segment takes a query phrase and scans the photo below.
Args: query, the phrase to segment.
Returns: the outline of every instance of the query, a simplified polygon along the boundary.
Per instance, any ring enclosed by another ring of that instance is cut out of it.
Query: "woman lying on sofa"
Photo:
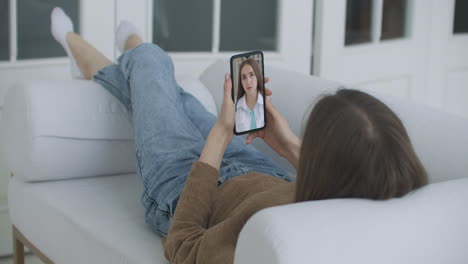
[[[162,239],[166,258],[172,263],[232,263],[238,236],[244,224],[255,212],[268,207],[304,201],[335,198],[354,198],[385,199],[401,196],[427,183],[427,175],[413,148],[402,122],[386,105],[368,94],[355,90],[343,89],[322,98],[317,102],[309,116],[302,142],[290,129],[287,122],[275,108],[270,99],[266,101],[268,123],[264,130],[248,135],[247,139],[232,136],[235,117],[235,107],[231,97],[231,79],[227,73],[224,80],[224,98],[218,118],[211,114],[191,95],[185,92],[176,82],[172,62],[168,55],[156,45],[143,42],[134,25],[122,21],[116,33],[116,43],[122,54],[115,65],[73,31],[73,24],[61,8],[55,8],[51,15],[53,36],[66,50],[72,61],[72,74],[99,83],[122,103],[132,115],[135,136],[137,172],[144,186],[142,202],[146,210],[145,220]],[[284,170],[278,167],[249,144],[257,137],[262,139],[273,149],[297,168],[297,177],[294,183]],[[270,97],[272,92],[267,89],[265,94]]]

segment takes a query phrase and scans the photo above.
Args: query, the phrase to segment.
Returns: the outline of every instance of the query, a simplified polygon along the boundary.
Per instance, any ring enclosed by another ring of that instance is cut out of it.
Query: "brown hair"
[[[403,124],[396,114],[382,102],[370,95],[360,91],[349,89],[340,89],[335,94],[326,96],[319,100],[313,109],[308,119],[301,148],[296,185],[296,201],[301,201],[337,198],[366,198],[379,200],[402,196],[412,190],[424,185],[428,182],[426,171],[414,151],[409,137]]]
[[[257,79],[257,91],[259,91],[263,96],[263,76],[259,66],[255,59],[251,58],[248,58],[241,63],[239,67],[239,71],[238,84],[239,88],[237,94],[237,100],[242,97],[245,93],[245,91],[242,85],[241,72],[242,68],[247,64],[251,66],[253,69]]]

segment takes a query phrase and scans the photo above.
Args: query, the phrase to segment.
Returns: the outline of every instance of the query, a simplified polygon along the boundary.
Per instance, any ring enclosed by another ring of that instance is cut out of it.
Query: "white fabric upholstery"
[[[212,95],[200,80],[190,77],[181,77],[178,79],[178,83],[186,92],[190,93],[198,99],[207,110],[209,112],[216,116],[218,115],[217,108]]]
[[[127,114],[122,105],[100,86],[94,82],[73,80],[75,81],[30,81],[20,83],[8,91],[5,102],[3,119],[4,137],[4,157],[11,172],[24,181],[52,180],[68,178],[134,172],[134,156],[131,151],[133,147],[132,138],[132,128]]]
[[[91,81],[67,80],[69,81],[30,81],[19,83],[16,87],[12,87],[6,97],[5,109],[3,117],[4,139],[4,144],[2,148],[11,172],[24,181],[34,181],[51,180],[102,175],[111,175],[135,172],[135,160],[133,140],[133,129],[130,116],[123,105],[114,97],[98,84]],[[178,80],[182,87],[199,99],[208,110],[216,115],[216,108],[211,95],[199,80],[186,77]]]
[[[12,223],[38,248],[55,263],[81,264],[86,263],[106,263],[163,264],[168,263],[164,256],[160,238],[144,223],[144,210],[139,201],[142,191],[142,184],[136,175],[131,175],[106,176],[35,183],[26,183],[15,177],[10,181],[8,192],[9,213]]]
[[[445,112],[423,105],[414,104],[397,98],[374,92],[370,92],[385,103],[398,114],[406,127],[415,149],[424,166],[429,174],[430,182],[437,182],[468,177],[468,120],[456,115]]]
[[[467,208],[468,194],[468,178],[432,184],[407,195],[403,198],[384,201],[373,201],[361,199],[336,199],[302,203],[265,209],[254,215],[243,228],[238,241],[235,258],[235,264],[263,263],[276,264],[319,263],[323,264],[342,263],[371,264],[379,263],[384,264],[443,264],[450,263],[457,264],[468,263],[468,212]]]

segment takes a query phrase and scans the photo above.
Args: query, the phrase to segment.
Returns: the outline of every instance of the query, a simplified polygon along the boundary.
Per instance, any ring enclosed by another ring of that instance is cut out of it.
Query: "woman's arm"
[[[206,163],[217,169],[220,169],[220,164],[226,148],[233,138],[233,129],[235,122],[235,107],[231,97],[231,93],[232,85],[230,75],[226,74],[225,76],[223,101],[220,113],[216,122],[209,134],[203,150],[200,157],[199,161]]]
[[[301,140],[293,133],[292,133],[291,137],[288,143],[287,142],[286,152],[283,157],[287,159],[297,170],[299,161],[301,144],[302,144]]]
[[[220,124],[216,123],[211,130],[208,136],[203,150],[200,157],[199,161],[203,162],[210,165],[214,168],[219,170],[221,161],[227,146],[230,142],[233,137],[227,134],[230,132],[232,135],[232,131],[226,131]]]
[[[206,163],[196,161],[193,165],[185,186],[178,203],[174,217],[173,217],[169,233],[163,240],[164,251],[167,259],[172,263],[203,263],[207,264],[214,263],[232,263],[237,236],[248,215],[239,217],[232,217],[208,229],[207,226],[211,212],[213,199],[213,195],[217,187],[217,180],[219,175],[219,171]]]
[[[220,164],[226,148],[233,138],[233,130],[235,115],[234,105],[230,96],[232,87],[230,76],[226,74],[224,86],[224,97],[221,111],[217,121],[210,132],[198,162],[194,163],[178,203],[171,225],[169,233],[163,241],[166,258],[172,263],[217,263],[232,262],[232,259],[226,261],[226,257],[232,258],[235,246],[235,239],[228,236],[236,234],[241,230],[234,230],[235,225],[224,222],[207,229],[207,225],[211,214],[213,195],[216,190],[218,181]]]

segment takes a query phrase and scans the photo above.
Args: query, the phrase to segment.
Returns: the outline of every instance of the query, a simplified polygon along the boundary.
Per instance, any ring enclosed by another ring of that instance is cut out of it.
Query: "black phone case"
[[[265,94],[265,84],[264,63],[264,55],[262,51],[251,51],[253,52],[249,52],[235,55],[230,58],[230,70],[232,87],[231,92],[231,97],[233,101],[234,102],[235,102],[234,87],[234,81],[232,77],[233,75],[233,60],[240,57],[248,57],[252,55],[259,54],[261,54],[262,62],[262,67],[261,67],[263,78],[263,94]],[[249,133],[261,130],[265,128],[267,124],[266,105],[266,96],[263,96],[264,116],[264,121],[265,125],[263,127],[251,130],[249,130],[241,132],[237,132],[236,129],[236,125],[234,125],[233,133],[236,135],[240,135]]]

